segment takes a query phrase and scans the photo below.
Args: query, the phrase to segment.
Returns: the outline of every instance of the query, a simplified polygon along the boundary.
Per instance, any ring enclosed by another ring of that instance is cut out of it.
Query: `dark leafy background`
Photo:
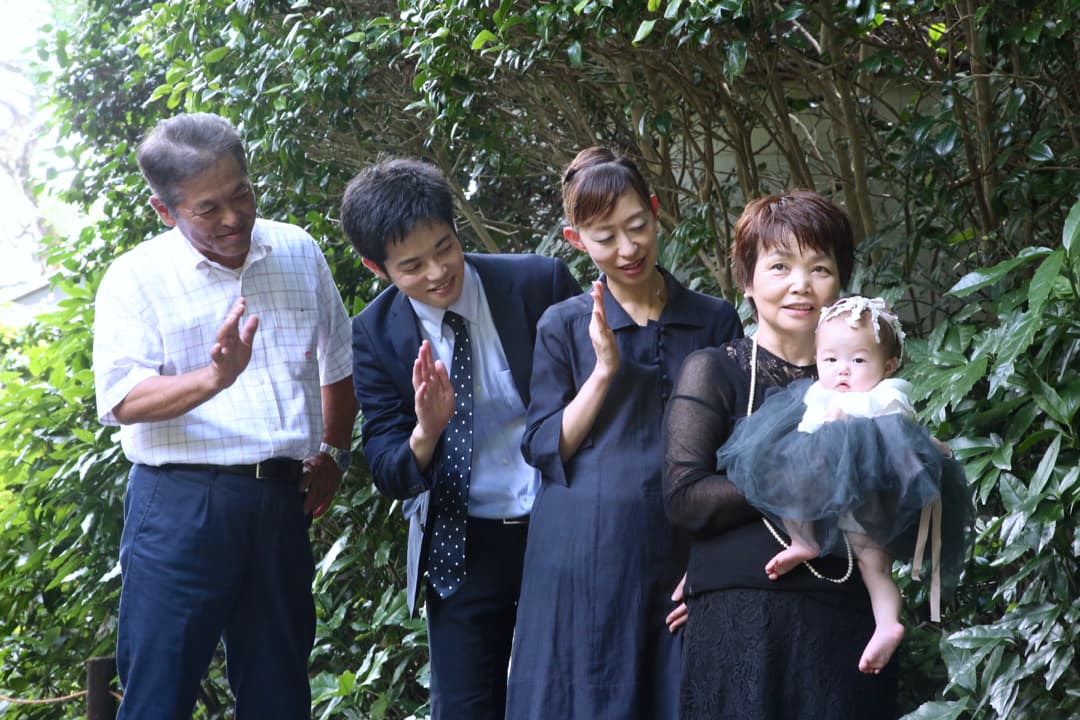
[[[594,270],[559,241],[558,171],[580,147],[602,142],[637,159],[660,198],[664,264],[691,286],[738,300],[725,258],[734,221],[748,197],[790,186],[813,187],[847,206],[859,236],[858,291],[883,295],[900,309],[913,339],[903,373],[916,384],[922,416],[963,460],[978,508],[977,542],[964,585],[938,625],[929,623],[925,589],[899,569],[909,633],[900,659],[902,706],[916,718],[1069,718],[1079,716],[1077,536],[1080,253],[1077,1],[929,0],[768,3],[732,0],[493,2],[462,0],[298,2],[86,0],[48,31],[39,48],[54,121],[77,173],[63,197],[104,217],[76,237],[47,239],[56,282],[68,295],[58,310],[19,335],[0,335],[0,695],[51,697],[82,688],[84,659],[112,652],[120,581],[116,561],[127,466],[110,429],[96,423],[90,358],[94,292],[101,273],[115,255],[160,231],[132,156],[138,137],[160,117],[204,109],[230,117],[248,140],[263,215],[300,223],[320,239],[352,314],[380,289],[342,239],[336,212],[344,182],[359,168],[388,153],[425,157],[443,167],[459,196],[461,235],[472,250],[562,254],[585,281]],[[427,716],[424,622],[407,617],[404,600],[404,527],[397,504],[376,495],[361,463],[350,474],[332,511],[316,523],[318,636],[312,663],[316,718],[399,718]],[[226,718],[229,696],[217,661],[200,694],[199,718]],[[4,718],[77,718],[84,714],[78,702],[32,709],[0,703]]]

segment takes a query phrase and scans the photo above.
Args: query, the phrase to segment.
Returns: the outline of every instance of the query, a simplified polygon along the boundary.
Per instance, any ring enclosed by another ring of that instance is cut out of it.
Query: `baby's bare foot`
[[[887,665],[902,639],[905,631],[903,625],[897,622],[878,626],[863,652],[859,662],[859,670],[864,673],[877,674]]]
[[[768,576],[771,580],[776,580],[806,560],[811,560],[817,556],[817,552],[803,545],[794,544],[777,554],[767,563],[765,569]]]

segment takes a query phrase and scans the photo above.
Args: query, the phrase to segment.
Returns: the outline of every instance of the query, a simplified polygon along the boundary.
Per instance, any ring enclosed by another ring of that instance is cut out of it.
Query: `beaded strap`
[[[816,578],[825,581],[840,584],[849,579],[853,571],[854,566],[852,549],[846,535],[842,535],[845,545],[847,557],[847,569],[844,575],[838,579],[825,576],[812,566],[808,560],[802,562]],[[756,387],[758,344],[758,336],[755,332],[752,346],[750,388],[746,414],[748,418],[752,413]],[[775,527],[763,515],[762,520],[773,536],[784,549],[788,549],[791,545],[785,541]]]

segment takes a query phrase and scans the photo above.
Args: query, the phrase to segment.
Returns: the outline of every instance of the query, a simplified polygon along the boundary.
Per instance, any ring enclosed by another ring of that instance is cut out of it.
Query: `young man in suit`
[[[363,448],[378,490],[400,500],[410,524],[408,550],[408,604],[414,610],[422,576],[426,581],[433,720],[503,720],[506,680],[530,510],[540,480],[537,471],[524,462],[519,449],[524,428],[537,320],[548,307],[581,291],[563,262],[534,255],[465,255],[456,233],[453,194],[441,172],[431,164],[399,158],[366,169],[350,181],[343,198],[342,222],[346,235],[372,273],[393,283],[353,320],[354,385],[363,414]]]

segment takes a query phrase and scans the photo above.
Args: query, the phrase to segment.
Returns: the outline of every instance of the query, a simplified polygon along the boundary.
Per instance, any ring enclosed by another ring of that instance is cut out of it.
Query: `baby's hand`
[[[931,436],[930,440],[937,448],[945,458],[951,459],[953,456],[953,452],[950,447],[938,439]]]
[[[834,406],[826,410],[823,418],[824,422],[830,422],[844,419],[847,417],[843,410],[839,407]]]

